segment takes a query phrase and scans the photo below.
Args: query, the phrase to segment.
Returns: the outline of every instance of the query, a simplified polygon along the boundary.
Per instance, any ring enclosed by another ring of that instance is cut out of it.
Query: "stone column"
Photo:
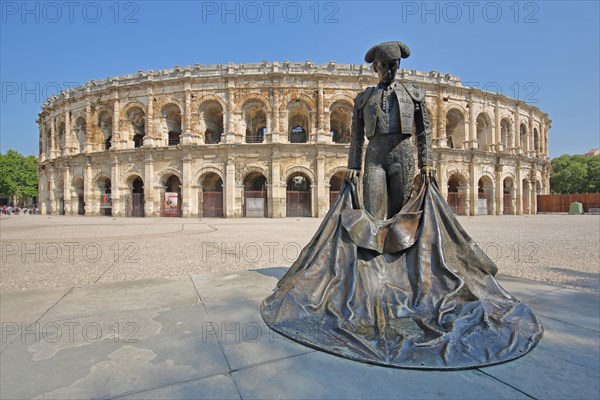
[[[280,117],[279,110],[281,102],[281,98],[280,89],[277,84],[274,89],[273,96],[273,122],[271,125],[272,130],[271,135],[271,143],[281,143],[280,121]]]
[[[118,91],[113,91],[113,106],[112,129],[112,140],[111,149],[118,150],[118,149],[126,148],[127,137],[123,138],[122,139],[120,129],[120,103],[118,93]]]
[[[154,135],[155,130],[154,123],[154,112],[153,108],[154,98],[152,88],[147,88],[147,109],[145,125],[145,134],[143,140],[143,146],[147,147],[156,146],[156,141]],[[148,203],[146,200],[146,193],[145,195],[145,201],[147,205]]]
[[[86,132],[84,148],[86,153],[91,152],[92,150],[92,144],[90,139],[90,135],[92,131],[92,117],[91,104],[88,100],[86,103],[85,115],[86,123]]]
[[[286,195],[285,188],[281,185],[280,163],[280,159],[279,155],[274,153],[271,157],[271,163],[270,167],[271,171],[271,182],[269,194],[269,216],[273,218],[280,218],[285,217],[286,213],[285,204]]]
[[[57,213],[57,208],[55,192],[56,191],[56,187],[54,175],[54,171],[51,167],[48,172],[48,176],[50,177],[49,182],[49,194],[48,192],[49,204],[50,208],[49,213],[53,215]]]
[[[65,123],[65,142],[63,151],[63,155],[66,155],[74,153],[73,142],[71,136],[71,128],[70,113],[71,112],[67,111],[64,113]],[[69,107],[68,103],[66,107]]]
[[[192,156],[188,153],[183,157],[182,162],[182,216],[187,218],[191,216],[192,210],[191,182],[192,175],[191,168]]]
[[[528,124],[528,132],[527,139],[528,147],[528,151],[527,153],[528,157],[535,157],[534,135],[533,130],[533,111],[530,110]]]
[[[520,114],[519,107],[518,103],[515,104],[515,108],[514,115],[515,115],[513,140],[513,151],[511,151],[511,154],[518,154],[521,152],[520,133]]]
[[[55,158],[59,156],[60,156],[60,147],[59,149],[60,144],[58,143],[56,129],[56,120],[55,118],[51,118],[50,122],[51,136],[51,158]]]
[[[222,138],[221,142],[228,143],[234,143],[236,138],[234,115],[235,105],[235,95],[234,91],[235,87],[234,82],[229,80],[226,82],[227,90],[227,103],[226,105],[227,109],[223,112],[227,117],[225,131],[225,138]]]
[[[71,194],[71,186],[70,181],[71,183],[70,169],[68,165],[63,168],[63,195],[64,207],[65,215],[73,215],[72,203]]]
[[[316,194],[315,199],[316,197],[316,213],[312,215],[315,217],[324,217],[328,210],[328,191],[326,191],[325,172],[325,155],[319,152],[316,158],[315,166]]]
[[[155,210],[154,203],[155,199],[154,184],[154,173],[153,158],[149,153],[144,160],[144,208],[145,216],[152,217],[158,217],[160,209]]]
[[[468,100],[468,125],[469,145],[464,147],[474,149],[478,149],[478,143],[476,133],[476,123],[474,113],[473,95],[472,90],[470,90]]]
[[[443,92],[438,89],[437,101],[436,99],[437,117],[437,142],[435,143],[438,148],[447,148],[446,124],[444,112],[444,107],[445,109],[443,98]]]
[[[192,144],[197,143],[197,138],[193,137],[191,129],[191,118],[192,114],[191,103],[191,86],[189,82],[186,82],[184,86],[185,86],[185,93],[184,114],[182,119],[183,125],[182,130],[183,132],[181,136],[182,140],[182,144]]]
[[[235,163],[233,157],[229,157],[226,164],[225,169],[224,196],[224,217],[231,218],[236,216],[235,203],[236,192],[235,170],[236,172]]]
[[[501,123],[500,118],[499,101],[496,97],[494,108],[494,122],[495,124],[494,137],[496,152],[499,153],[503,151],[504,149],[501,136]]]
[[[92,207],[93,199],[93,190],[92,185],[94,184],[93,181],[92,169],[91,164],[87,163],[84,167],[83,175],[84,181],[84,188],[83,190],[85,215],[88,216],[92,215],[93,211],[93,205]]]
[[[465,197],[470,205],[470,207],[466,207],[466,215],[478,215],[478,189],[476,173],[477,172],[475,160],[472,158],[469,162],[469,175],[468,179],[467,192]]]
[[[522,202],[522,189],[521,170],[521,166],[518,160],[515,169],[515,180],[516,178],[515,186],[516,190],[515,199],[515,205],[514,209],[516,215],[520,215],[523,213]]]
[[[123,212],[126,207],[122,207],[120,193],[120,176],[119,171],[120,169],[117,157],[115,155],[112,159],[111,168],[111,203],[112,207],[111,211],[113,216],[123,216]]]
[[[495,183],[496,187],[495,194],[495,202],[496,206],[495,215],[503,215],[504,201],[504,190],[502,177],[503,169],[502,165],[495,165]]]

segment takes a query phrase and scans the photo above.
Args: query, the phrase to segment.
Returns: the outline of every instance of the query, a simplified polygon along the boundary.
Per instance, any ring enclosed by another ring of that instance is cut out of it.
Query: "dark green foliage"
[[[0,153],[0,194],[11,198],[34,197],[38,195],[38,184],[37,161],[36,157],[32,155],[26,157],[14,150],[8,150],[5,155]]]
[[[552,160],[552,165],[553,173],[550,180],[551,192],[558,194],[591,193],[600,192],[600,156],[568,155],[563,155]]]

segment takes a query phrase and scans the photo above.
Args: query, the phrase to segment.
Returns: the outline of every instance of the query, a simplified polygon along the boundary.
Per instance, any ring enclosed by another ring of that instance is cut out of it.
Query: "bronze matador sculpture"
[[[542,335],[542,325],[531,309],[504,290],[494,278],[498,268],[462,228],[440,193],[431,170],[432,161],[431,138],[424,92],[415,85],[394,81],[400,58],[409,57],[408,47],[400,42],[385,42],[370,49],[364,60],[372,62],[380,80],[379,86],[367,89],[356,97],[352,125],[352,134],[347,175],[339,195],[312,239],[277,285],[276,291],[261,304],[261,313],[266,323],[274,330],[301,343],[348,358],[386,366],[431,369],[460,369],[500,363],[522,356],[535,347]],[[413,126],[416,131],[420,180],[418,189],[412,190],[415,172],[411,141]],[[364,137],[369,139],[364,163],[363,198],[358,195],[358,183]]]
[[[418,167],[428,174],[432,164],[432,139],[424,92],[417,85],[402,83],[395,81],[401,58],[408,58],[411,50],[402,42],[386,42],[372,47],[365,56],[365,61],[372,64],[379,77],[379,84],[360,93],[355,100],[353,113],[347,177],[351,178],[358,175],[362,161],[362,147],[366,136],[369,140],[366,152],[363,185],[364,208],[373,216],[383,220],[398,213],[410,196],[415,172],[411,140],[413,123],[416,127],[416,136],[418,152]]]

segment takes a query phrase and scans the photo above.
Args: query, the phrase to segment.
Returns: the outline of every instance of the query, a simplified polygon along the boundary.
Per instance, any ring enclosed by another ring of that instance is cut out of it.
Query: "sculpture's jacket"
[[[414,83],[400,83],[394,88],[395,98],[398,102],[400,117],[401,134],[408,137],[413,133],[413,124],[416,129],[416,133],[418,152],[418,167],[432,166],[432,137],[428,112],[425,100],[425,92]],[[360,170],[362,162],[362,148],[365,136],[369,139],[381,133],[377,130],[377,109],[379,100],[377,87],[370,87],[359,93],[355,99],[352,119],[351,140],[349,153],[348,168]]]

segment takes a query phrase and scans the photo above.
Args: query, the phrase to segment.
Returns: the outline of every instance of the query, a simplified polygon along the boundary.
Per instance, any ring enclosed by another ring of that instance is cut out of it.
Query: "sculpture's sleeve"
[[[360,170],[362,162],[362,149],[365,137],[364,126],[364,120],[362,108],[360,106],[361,101],[359,100],[360,94],[355,98],[355,102],[352,116],[350,141],[350,145],[348,159],[348,169]]]
[[[433,166],[432,134],[428,110],[425,99],[415,103],[415,118],[418,153],[418,165],[420,169],[423,166]]]

